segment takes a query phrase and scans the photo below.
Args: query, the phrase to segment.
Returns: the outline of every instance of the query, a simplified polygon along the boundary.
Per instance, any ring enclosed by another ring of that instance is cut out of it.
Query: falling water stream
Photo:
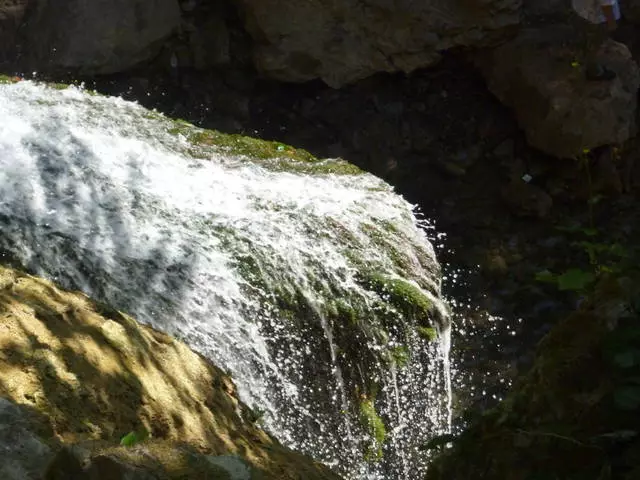
[[[232,374],[244,402],[264,413],[264,426],[284,443],[334,467],[347,478],[415,479],[424,473],[427,457],[418,446],[450,428],[449,317],[440,299],[439,265],[413,208],[380,179],[346,166],[341,160],[306,161],[283,158],[267,159],[237,154],[230,141],[224,146],[193,143],[203,131],[117,98],[94,95],[74,87],[57,89],[26,81],[0,86],[0,255],[33,272],[82,291],[179,338]],[[371,428],[377,417],[385,426],[384,440],[375,438],[381,429]],[[429,330],[438,338],[427,339]]]

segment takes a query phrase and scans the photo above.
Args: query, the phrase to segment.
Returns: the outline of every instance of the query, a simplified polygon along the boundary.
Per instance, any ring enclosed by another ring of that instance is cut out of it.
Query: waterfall
[[[427,457],[418,447],[433,435],[447,430],[450,421],[449,332],[447,311],[440,298],[440,272],[432,249],[412,207],[385,182],[338,159],[315,160],[289,147],[204,131],[120,99],[91,94],[75,87],[55,88],[24,81],[0,86],[0,258],[94,297],[182,340],[232,374],[244,402],[253,407],[264,427],[286,444],[332,466],[347,478],[415,479],[424,473]]]

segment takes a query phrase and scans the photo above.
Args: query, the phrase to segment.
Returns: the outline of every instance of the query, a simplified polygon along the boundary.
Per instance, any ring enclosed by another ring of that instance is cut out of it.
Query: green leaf
[[[614,402],[617,407],[622,410],[637,410],[640,406],[640,386],[632,385],[628,385],[617,389],[614,392]]]
[[[145,430],[147,429],[143,429],[139,431],[132,431],[128,433],[128,434],[121,438],[120,443],[121,446],[128,446],[126,447],[132,446],[145,440],[149,437],[149,432]]]
[[[595,280],[595,274],[579,269],[570,269],[558,277],[557,281],[559,290],[564,291],[570,290],[571,291],[581,291],[587,286]]]
[[[549,283],[553,283],[555,284],[557,280],[557,276],[548,270],[542,270],[544,271],[537,272],[535,276],[535,280],[540,282]]]

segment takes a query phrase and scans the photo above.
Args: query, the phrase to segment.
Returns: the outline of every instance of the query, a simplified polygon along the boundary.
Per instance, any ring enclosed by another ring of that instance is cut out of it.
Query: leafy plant
[[[121,446],[131,447],[149,438],[150,434],[146,429],[147,428],[142,427],[141,429],[129,432],[129,433],[121,438],[120,443]]]

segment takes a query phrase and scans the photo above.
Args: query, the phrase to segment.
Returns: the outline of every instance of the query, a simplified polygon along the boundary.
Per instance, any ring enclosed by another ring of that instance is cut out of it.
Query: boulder
[[[0,478],[4,480],[39,480],[43,471],[53,455],[52,450],[34,431],[33,415],[25,408],[19,406],[5,398],[0,397],[0,449],[2,456],[0,463]]]
[[[489,0],[475,1],[425,0],[418,2],[411,0],[312,0],[295,2],[287,0],[237,0],[245,25],[254,42],[254,60],[258,69],[266,75],[283,81],[302,82],[320,78],[330,86],[339,87],[379,72],[409,72],[432,64],[439,59],[441,51],[460,46],[475,46],[488,44],[519,23],[521,0]]]
[[[134,319],[106,305],[95,302],[81,293],[65,291],[49,282],[0,265],[0,310],[3,314],[0,335],[0,480],[164,480],[177,478],[235,480],[341,480],[328,467],[285,447],[258,426],[255,413],[239,399],[231,378],[185,344],[163,333],[137,323]]]
[[[177,0],[78,0],[58,1],[36,0],[29,9],[23,39],[23,49],[29,67],[40,70],[70,72],[90,75],[115,73],[131,67],[156,55],[165,39],[180,25],[180,9]]]
[[[625,45],[609,40],[604,44],[601,53],[602,61],[617,73],[617,78],[611,81],[587,81],[584,66],[576,61],[578,49],[572,28],[562,25],[553,25],[539,29],[524,29],[517,37],[495,49],[479,54],[476,59],[490,89],[502,102],[513,109],[530,145],[556,157],[569,158],[581,154],[584,150],[611,144],[621,144],[635,134],[636,99],[640,78],[638,67]]]

